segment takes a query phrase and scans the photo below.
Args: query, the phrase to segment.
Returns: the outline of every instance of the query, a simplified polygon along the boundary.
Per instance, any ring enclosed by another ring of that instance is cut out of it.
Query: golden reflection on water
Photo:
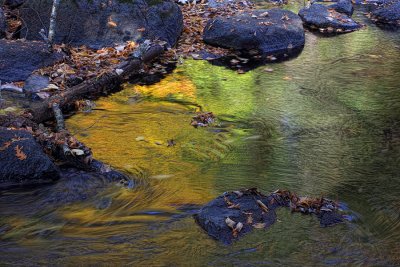
[[[104,98],[96,102],[96,111],[88,114],[82,113],[67,121],[67,127],[73,132],[78,132],[78,138],[94,150],[94,157],[105,162],[118,169],[123,170],[136,176],[140,181],[137,189],[123,191],[113,196],[113,203],[119,203],[119,209],[110,214],[106,213],[101,215],[102,211],[97,210],[91,206],[83,209],[71,209],[64,211],[63,216],[71,221],[77,219],[84,222],[121,221],[140,221],[153,220],[154,216],[131,214],[135,211],[148,210],[154,210],[166,212],[175,212],[177,207],[188,204],[202,204],[212,198],[213,179],[202,171],[202,162],[206,164],[218,160],[221,156],[218,152],[218,148],[224,145],[219,138],[223,134],[217,134],[204,129],[196,129],[189,124],[196,107],[163,101],[132,101],[132,97],[138,94],[159,99],[170,97],[185,100],[195,100],[195,86],[187,79],[171,75],[156,85],[148,86],[130,86],[110,97]],[[175,146],[168,146],[168,140],[174,140]]]

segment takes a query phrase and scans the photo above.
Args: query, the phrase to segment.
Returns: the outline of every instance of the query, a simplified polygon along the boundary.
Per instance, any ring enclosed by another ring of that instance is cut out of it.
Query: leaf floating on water
[[[152,179],[162,180],[170,178],[174,176],[175,175],[169,174],[159,174],[161,175],[156,175],[149,177]]]
[[[264,223],[258,223],[251,225],[254,227],[252,228],[261,229],[265,228],[266,224]]]
[[[168,140],[167,141],[167,146],[169,147],[177,145],[176,144],[176,142],[172,139]]]
[[[22,145],[21,148],[18,144],[15,148],[16,156],[20,161],[21,159],[21,161],[26,159],[27,157],[27,155],[22,151],[23,147]]]
[[[283,80],[290,81],[292,80],[292,78],[288,76],[285,76],[283,79]]]
[[[272,72],[275,71],[271,68],[266,68],[265,67],[264,72]]]
[[[145,137],[141,136],[139,136],[134,139],[137,141],[145,141]]]

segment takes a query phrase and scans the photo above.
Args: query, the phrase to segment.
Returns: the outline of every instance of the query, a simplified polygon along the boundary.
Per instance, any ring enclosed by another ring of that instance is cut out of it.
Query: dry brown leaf
[[[266,224],[264,223],[255,223],[257,224],[253,224],[252,226],[257,229],[261,229],[265,228]]]
[[[253,223],[253,219],[252,215],[249,215],[247,218],[247,224],[252,224]]]
[[[20,147],[18,144],[14,149],[16,153],[15,152],[16,157],[20,160],[24,160],[28,157],[27,156],[23,151],[22,152],[23,146]]]
[[[8,141],[4,143],[2,147],[0,147],[0,151],[3,151],[7,149],[12,143],[11,141]]]

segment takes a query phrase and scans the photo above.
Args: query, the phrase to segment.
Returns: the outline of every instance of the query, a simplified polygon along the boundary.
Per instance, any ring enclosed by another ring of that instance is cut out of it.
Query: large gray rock
[[[7,28],[6,24],[6,20],[5,15],[1,7],[0,8],[0,38],[4,38],[5,36],[6,28]]]
[[[219,17],[209,20],[204,30],[203,40],[207,43],[216,46],[235,49],[246,52],[247,51],[256,50],[261,54],[277,54],[290,52],[291,50],[300,49],[303,47],[305,41],[303,25],[299,17],[290,11],[274,8],[274,9],[254,11],[250,13],[244,13],[230,17]]]
[[[363,26],[356,22],[346,15],[338,12],[331,8],[327,6],[318,4],[312,4],[310,7],[301,9],[299,15],[303,21],[306,26],[312,29],[319,30],[322,32],[329,33],[335,32],[336,33],[342,33],[354,31],[359,29]]]
[[[0,129],[0,188],[19,185],[27,185],[51,182],[58,179],[60,175],[57,167],[42,150],[41,146],[36,142],[32,135],[25,131],[21,131]],[[24,154],[26,158],[21,154],[18,158],[18,147],[20,152]]]
[[[328,6],[328,7],[333,9],[340,13],[346,14],[347,16],[351,17],[354,11],[353,5],[351,1],[352,0],[340,0],[336,3]]]
[[[113,46],[112,45],[130,40],[134,41],[138,41],[144,38],[156,39],[166,41],[170,47],[176,44],[183,28],[183,18],[179,7],[174,3],[161,0],[148,1],[144,0],[76,0],[74,1],[61,1],[60,4],[57,17],[57,24],[55,32],[55,41],[59,43],[69,43],[75,45],[87,45],[93,47]],[[29,0],[21,8],[21,15],[24,23],[21,35],[31,40],[40,40],[41,38],[38,32],[43,28],[48,29],[52,3],[52,0]]]
[[[396,1],[391,1],[379,7],[371,13],[371,17],[375,22],[380,23],[387,24],[400,25],[400,0],[394,0]]]
[[[58,53],[49,53],[46,45],[42,42],[32,41],[30,42],[18,41],[0,40],[0,78],[3,82],[24,81],[29,77],[34,70],[51,65],[63,58],[62,54]]]

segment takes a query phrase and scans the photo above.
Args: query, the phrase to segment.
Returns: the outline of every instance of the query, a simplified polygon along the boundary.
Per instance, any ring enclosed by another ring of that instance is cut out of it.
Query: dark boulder
[[[31,134],[25,131],[0,129],[0,188],[13,186],[39,184],[51,182],[57,180],[60,176],[58,169],[54,163],[50,159],[42,150],[41,146],[37,143]]]
[[[213,200],[200,209],[198,213],[194,215],[195,221],[213,238],[225,244],[230,244],[236,239],[255,229],[268,229],[277,219],[276,210],[281,207],[290,207],[293,212],[300,212],[304,214],[315,214],[320,221],[320,225],[324,227],[343,222],[343,216],[337,212],[338,208],[337,204],[330,200],[322,198],[299,197],[289,191],[279,190],[269,195],[264,195],[255,189],[248,189],[239,191],[227,192]]]
[[[371,13],[371,19],[378,23],[396,25],[400,25],[400,0],[396,0],[398,1],[392,1],[387,3],[380,6]]]
[[[4,5],[5,5],[11,8],[16,8],[22,5],[26,0],[4,0]]]
[[[333,9],[338,12],[341,13],[345,14],[350,17],[353,15],[354,9],[353,5],[351,1],[352,0],[339,0],[337,3],[330,5],[327,7]]]
[[[51,65],[63,58],[62,53],[49,53],[46,45],[42,42],[32,41],[33,42],[21,41],[0,40],[0,80],[7,82],[20,81],[24,81],[30,76],[33,71],[43,67]]]
[[[256,10],[252,12],[243,13],[229,17],[219,17],[209,20],[204,30],[203,39],[206,43],[211,45],[233,49],[244,52],[250,52],[255,51],[260,54],[277,54],[288,53],[302,48],[305,41],[303,25],[299,17],[290,11],[275,8],[268,10]]]
[[[312,4],[310,7],[301,9],[299,15],[303,21],[305,25],[311,29],[318,30],[324,33],[340,33],[351,32],[359,29],[363,26],[356,22],[346,15],[338,12],[335,10],[327,6],[319,4]]]
[[[5,37],[6,35],[7,24],[6,23],[6,18],[4,12],[0,6],[0,39]]]
[[[116,0],[112,1],[104,0],[78,0],[74,1],[61,1],[60,4],[57,17],[57,24],[55,32],[55,41],[58,43],[69,43],[75,45],[86,45],[96,48],[106,46],[112,46],[117,43],[121,43],[127,41],[139,41],[145,38],[161,40],[166,42],[170,46],[174,46],[180,35],[183,28],[183,18],[179,7],[175,3],[158,0],[153,1],[139,0]],[[43,27],[47,30],[49,23],[49,17],[51,12],[52,0],[32,0],[26,2],[21,8],[21,16],[24,22],[22,36],[26,36],[28,40],[41,40],[39,32]]]

